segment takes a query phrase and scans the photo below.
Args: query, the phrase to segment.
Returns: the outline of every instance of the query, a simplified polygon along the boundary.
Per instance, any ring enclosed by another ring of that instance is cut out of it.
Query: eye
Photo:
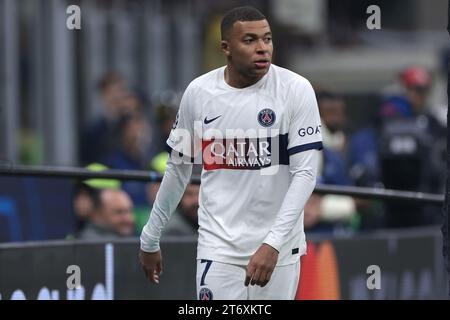
[[[270,43],[272,41],[272,37],[265,37],[264,40],[266,43]]]
[[[253,40],[252,38],[247,38],[242,41],[246,44],[251,44]]]

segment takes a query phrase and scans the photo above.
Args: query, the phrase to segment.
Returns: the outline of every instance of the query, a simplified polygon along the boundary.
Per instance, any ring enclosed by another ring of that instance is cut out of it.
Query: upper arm
[[[289,102],[289,120],[288,143],[288,152],[290,156],[300,152],[315,149],[320,150],[323,148],[321,130],[321,121],[316,98],[315,93],[310,83],[306,80],[301,82],[297,80],[291,87],[292,92],[291,99]]]
[[[166,142],[172,151],[172,153],[176,152],[180,156],[187,158],[192,162],[194,157],[198,142],[196,138],[196,124],[195,95],[195,89],[190,85],[185,91],[181,100],[179,109],[176,118],[169,136]]]

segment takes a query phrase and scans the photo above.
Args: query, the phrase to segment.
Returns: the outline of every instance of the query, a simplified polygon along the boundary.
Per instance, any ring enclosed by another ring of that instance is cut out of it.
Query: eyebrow
[[[243,37],[250,36],[256,38],[258,37],[258,35],[254,33],[245,33]],[[272,32],[270,31],[268,32],[266,32],[263,36],[263,37],[268,35],[272,35]]]

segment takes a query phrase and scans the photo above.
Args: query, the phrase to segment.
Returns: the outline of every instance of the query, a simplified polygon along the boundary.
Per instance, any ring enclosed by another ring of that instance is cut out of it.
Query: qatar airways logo
[[[211,170],[220,168],[239,169],[258,169],[272,165],[272,138],[254,139],[246,138],[242,139],[238,138],[231,138],[227,139],[203,140],[202,144],[203,146],[203,163],[206,170]]]
[[[232,169],[261,170],[261,175],[269,175],[278,173],[278,164],[280,164],[280,152],[279,129],[268,128],[250,129],[227,129],[224,131],[214,128],[204,129],[201,121],[194,121],[194,137],[191,137],[190,130],[179,128],[172,130],[169,139],[170,145],[172,149],[179,151],[181,158],[173,158],[173,161],[181,163],[185,161],[197,164],[202,164],[205,170]]]

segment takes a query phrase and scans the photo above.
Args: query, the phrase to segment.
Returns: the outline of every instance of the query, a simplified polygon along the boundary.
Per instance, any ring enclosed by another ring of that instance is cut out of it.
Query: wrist
[[[281,246],[282,248],[282,243],[281,239],[278,238],[280,237],[276,237],[273,232],[269,232],[269,233],[263,241],[263,244],[267,244],[278,252],[280,252]]]
[[[152,236],[150,232],[148,232],[148,226],[146,225],[143,229],[140,238],[140,249],[145,252],[152,253],[156,252],[160,250],[160,242],[159,237]]]
[[[267,247],[271,249],[277,254],[279,254],[279,250],[278,250],[274,247],[268,243],[264,242],[263,243],[262,245]]]

